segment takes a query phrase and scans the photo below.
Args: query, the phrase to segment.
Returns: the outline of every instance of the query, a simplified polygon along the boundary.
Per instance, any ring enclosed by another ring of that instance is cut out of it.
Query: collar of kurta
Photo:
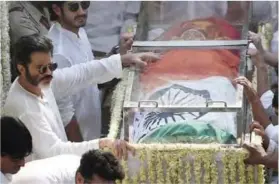
[[[46,94],[45,90],[42,89],[42,95],[43,97],[42,98],[37,96],[37,95],[31,93],[21,86],[19,82],[18,81],[18,77],[17,77],[14,82],[15,82],[16,85],[25,93],[37,99],[41,102],[43,103],[47,103],[47,98],[45,96],[45,92]]]
[[[61,31],[61,33],[65,35],[71,39],[72,40],[78,41],[80,40],[80,36],[82,35],[81,29],[79,29],[78,35],[62,27],[60,23],[59,22],[55,22],[54,26],[60,31]],[[79,34],[79,38],[78,36]]]
[[[0,171],[1,183],[2,184],[9,184],[12,180],[12,175],[10,174],[4,174],[1,172]]]

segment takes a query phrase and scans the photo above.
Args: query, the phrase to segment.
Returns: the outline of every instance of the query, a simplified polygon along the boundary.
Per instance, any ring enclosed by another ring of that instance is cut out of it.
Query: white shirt
[[[273,34],[273,38],[271,42],[271,51],[274,53],[278,53],[278,31],[277,31]]]
[[[92,85],[76,94],[70,97],[66,97],[63,99],[57,99],[57,104],[59,108],[62,118],[65,127],[69,123],[73,115],[75,114],[77,120],[84,140],[90,140],[95,139],[100,137],[101,133],[101,102],[100,93],[96,83]],[[53,60],[58,63],[59,68],[69,67],[78,64],[82,63],[89,62],[94,59],[91,47],[84,29],[80,28],[78,33],[79,37],[74,33],[63,28],[62,28],[60,24],[56,22],[50,29],[48,35],[49,38],[52,39],[54,47]]]
[[[98,149],[99,145],[98,140],[86,141],[79,143],[74,143],[68,142],[60,114],[54,96],[55,96],[59,99],[72,95],[82,89],[86,88],[91,85],[99,82],[102,83],[112,79],[121,77],[122,73],[122,68],[120,55],[114,55],[108,58],[100,60],[94,60],[90,62],[77,65],[69,68],[59,69],[53,72],[53,79],[51,85],[51,89],[42,89],[43,97],[42,99],[30,93],[20,86],[17,79],[16,79],[11,86],[4,107],[4,114],[10,116],[19,117],[27,127],[32,136],[33,152],[33,159],[40,159],[54,156],[62,154],[72,154],[81,155],[90,149]]]
[[[270,123],[266,128],[265,131],[266,134],[270,139],[269,145],[267,149],[267,153],[270,154],[276,151],[277,150],[278,152],[278,125],[274,125]]]
[[[267,90],[265,93],[264,92],[260,98],[262,104],[264,108],[265,109],[269,108],[272,104],[272,101],[274,97],[274,93],[270,90]]]
[[[24,167],[22,167],[18,173],[14,175],[13,176],[12,183],[10,184],[75,184],[75,174],[80,164],[80,157],[75,155],[60,155],[54,157],[38,160],[26,163]]]
[[[275,125],[274,127],[274,125],[270,123],[267,127],[266,126],[265,132],[269,138],[276,142],[278,145],[278,125]]]
[[[136,19],[137,21],[137,15],[139,11],[141,2],[139,1],[91,1],[90,8],[89,6],[88,13],[87,24],[85,27],[87,34],[93,50],[107,53],[110,52],[113,47],[119,44],[119,41],[121,33],[125,33],[129,27],[137,24]]]
[[[3,174],[0,170],[0,175],[1,179],[0,177],[1,181],[1,184],[10,184],[10,183],[12,179],[12,175],[10,174]]]

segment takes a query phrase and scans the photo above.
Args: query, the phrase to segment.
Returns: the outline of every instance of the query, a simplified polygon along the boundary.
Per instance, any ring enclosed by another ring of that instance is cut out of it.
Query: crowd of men
[[[11,3],[9,11],[11,46],[13,83],[8,94],[4,108],[4,115],[1,119],[1,183],[112,183],[117,179],[122,180],[125,176],[117,159],[127,158],[130,151],[135,154],[135,149],[125,141],[106,138],[101,138],[108,130],[101,130],[107,127],[103,117],[108,115],[102,115],[102,104],[105,92],[98,84],[104,84],[122,76],[123,68],[135,65],[145,68],[149,62],[156,62],[160,57],[155,53],[130,53],[134,35],[127,30],[136,24],[138,14],[140,10],[140,2],[111,2],[65,1],[37,2],[22,1]],[[250,156],[244,161],[248,164],[262,164],[269,168],[278,169],[278,127],[272,119],[278,119],[278,85],[270,85],[268,81],[268,74],[267,65],[273,66],[278,73],[278,33],[276,28],[273,41],[272,52],[265,50],[262,46],[260,35],[250,31],[249,36],[255,47],[248,50],[254,65],[257,69],[257,90],[253,89],[251,82],[244,77],[237,78],[234,82],[244,86],[246,96],[252,107],[254,121],[250,128],[263,138],[262,146],[257,145],[245,144],[245,148],[250,152]],[[119,54],[113,54],[112,49],[119,44]],[[97,150],[109,147],[114,154]],[[107,11],[111,6],[115,11]],[[25,164],[25,159],[30,161]]]

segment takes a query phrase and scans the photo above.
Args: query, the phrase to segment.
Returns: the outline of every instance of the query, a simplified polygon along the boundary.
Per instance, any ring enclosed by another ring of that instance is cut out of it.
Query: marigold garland
[[[162,154],[159,153],[159,151],[156,151],[157,156],[157,160],[158,160],[156,168],[157,170],[157,180],[158,184],[162,184],[165,183],[164,176],[164,172],[163,168],[164,170],[163,163],[163,158]]]
[[[185,167],[186,179],[186,184],[190,184],[192,176],[191,171],[191,162],[190,161],[186,161],[185,163]],[[186,158],[189,158],[190,157],[188,147],[186,151],[185,149],[186,153],[187,151]]]
[[[121,183],[171,183],[175,184],[180,183],[206,183],[204,184],[218,183],[219,180],[223,179],[223,183],[237,183],[241,184],[252,183],[257,183],[261,184],[264,183],[263,166],[257,166],[256,170],[254,166],[248,166],[246,169],[243,160],[247,155],[247,151],[237,149],[233,150],[227,149],[223,150],[219,149],[199,149],[179,148],[179,146],[174,147],[169,145],[162,147],[163,146],[158,144],[157,147],[153,145],[136,145],[137,151],[137,157],[140,161],[139,173],[132,177],[134,178],[129,177],[128,162],[122,161],[126,177]],[[221,153],[222,155],[223,174],[218,172],[217,157],[215,156]],[[188,155],[194,156],[193,169],[192,173],[191,160]],[[186,159],[185,163],[182,159]],[[201,171],[205,168],[205,172]],[[235,173],[238,172],[238,175]]]
[[[234,155],[236,154],[231,153],[233,154],[228,154],[229,159],[227,160],[229,160],[228,163],[228,167],[230,175],[230,183],[236,183],[236,163],[237,161],[235,156]]]
[[[217,166],[216,155],[213,153],[216,153],[216,151],[212,150],[211,154],[212,159],[210,163],[210,173],[211,183],[217,183],[218,179],[218,170]]]
[[[157,151],[155,150],[150,153],[151,155],[148,157],[151,159],[149,163],[150,172],[149,172],[150,174],[149,179],[150,183],[156,183],[157,179],[156,181],[156,174],[157,176],[156,169],[157,155]]]
[[[181,156],[177,159],[179,159],[178,162],[178,171],[179,179],[178,183],[180,184],[184,184],[185,183],[185,179],[184,181],[186,175],[184,175],[185,171],[184,173],[185,168],[184,168],[186,163],[184,162],[184,158],[187,157],[187,153],[184,149],[181,153]]]
[[[212,156],[213,158],[213,153],[210,151],[206,152],[203,152],[202,159],[203,157],[203,164],[205,172],[204,177],[204,183],[209,184],[211,183],[210,178],[210,163],[211,163],[213,159]]]
[[[140,151],[140,159],[141,163],[140,168],[140,178],[141,182],[146,181],[147,181],[147,178],[145,170],[146,166],[145,168],[145,164],[146,156],[145,151],[144,149]]]
[[[172,167],[171,169],[169,162],[170,164],[171,157],[170,159],[167,151],[163,153],[164,157],[163,158],[165,162],[165,166],[164,169],[169,168],[165,174],[165,179],[166,183],[172,183],[171,180],[171,176],[170,176],[172,171]]]
[[[252,183],[251,184],[254,183],[255,183],[254,178],[254,166],[250,165],[248,165],[247,168],[247,183],[250,183],[248,184]]]
[[[201,158],[202,158],[199,152],[197,151],[199,150],[196,150],[193,155],[194,157],[194,174],[195,182],[196,184],[200,184],[201,182]]]
[[[242,161],[246,158],[246,154],[244,153],[240,153],[238,157],[238,162],[239,170],[238,168],[239,175],[238,173],[239,177],[239,182],[242,183],[246,183],[245,168],[244,162]]]
[[[124,160],[122,160],[122,163],[123,169],[125,173],[129,173],[128,162]],[[126,176],[122,182],[122,184],[130,184],[130,179],[129,174],[126,174]]]
[[[264,170],[264,166],[262,165],[258,165],[257,168],[257,173],[258,171],[257,175],[258,173],[257,177],[258,183],[261,184],[265,183],[265,178],[264,180],[265,175],[264,172],[265,174]]]
[[[229,153],[228,155],[227,151],[224,151],[222,156],[223,166],[223,175],[224,173],[223,177],[224,175],[223,180],[224,180],[223,183],[226,184],[230,184],[229,177],[230,179],[229,170],[229,161],[230,163],[229,157]]]

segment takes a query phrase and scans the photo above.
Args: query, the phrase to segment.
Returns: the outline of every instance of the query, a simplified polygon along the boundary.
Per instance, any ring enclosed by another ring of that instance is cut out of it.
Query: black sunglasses
[[[43,66],[42,65],[39,69],[39,73],[42,74],[46,73],[47,72],[47,68],[48,69],[53,72],[53,71],[57,69],[58,65],[57,63],[53,63]]]
[[[76,12],[77,10],[78,12],[80,5],[83,10],[84,10],[88,9],[90,5],[90,1],[83,1],[79,2],[71,3],[68,4],[68,9],[72,12]]]

